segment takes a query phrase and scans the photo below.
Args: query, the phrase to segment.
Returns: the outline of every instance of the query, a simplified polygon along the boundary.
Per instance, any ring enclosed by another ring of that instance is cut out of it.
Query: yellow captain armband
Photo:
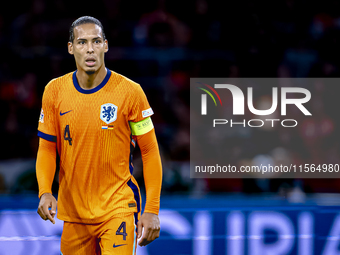
[[[130,126],[132,134],[132,135],[136,136],[145,134],[152,130],[154,127],[152,121],[150,117],[149,117],[145,119],[135,123],[136,122],[130,122]]]

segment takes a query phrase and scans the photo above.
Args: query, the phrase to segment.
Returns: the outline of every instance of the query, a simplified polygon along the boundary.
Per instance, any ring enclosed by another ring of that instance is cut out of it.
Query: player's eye
[[[83,41],[79,41],[78,44],[82,44],[82,45],[86,43]]]

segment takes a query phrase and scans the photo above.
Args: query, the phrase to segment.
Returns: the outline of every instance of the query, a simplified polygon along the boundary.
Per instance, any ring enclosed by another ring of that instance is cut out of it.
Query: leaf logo
[[[207,113],[207,107],[206,98],[206,94],[202,94],[201,101],[201,113],[202,115],[206,115]],[[222,102],[220,97],[219,95],[214,88],[207,84],[199,82],[196,83],[198,83],[205,86],[213,92],[217,97],[222,107]],[[200,89],[205,92],[211,97],[215,104],[216,107],[217,105],[217,103],[214,96],[213,95],[210,91],[204,88],[199,87],[199,89]]]
[[[206,86],[207,87],[211,90],[212,90],[219,100],[219,101],[222,107],[222,102],[219,95],[218,94],[214,88],[209,85],[204,83],[198,82],[199,83]],[[217,105],[216,101],[213,95],[207,90],[202,88],[198,88],[206,92],[213,100],[215,104],[216,107]]]

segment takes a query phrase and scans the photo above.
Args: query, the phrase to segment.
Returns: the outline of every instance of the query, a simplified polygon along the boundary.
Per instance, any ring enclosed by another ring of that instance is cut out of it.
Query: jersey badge
[[[103,121],[107,124],[109,124],[113,122],[117,119],[117,113],[118,107],[115,105],[111,103],[108,103],[101,105],[100,118]]]
[[[44,113],[42,108],[41,111],[39,119],[39,122],[44,123]]]
[[[73,110],[70,110],[68,111],[62,113],[60,110],[60,116],[62,116],[72,111]]]
[[[110,130],[114,129],[114,125],[104,125],[103,124],[102,129],[106,129]]]
[[[154,114],[154,113],[152,109],[153,108],[149,108],[149,109],[142,111],[142,114],[143,118],[149,117],[150,116]]]
[[[126,244],[115,245],[115,242],[113,245],[113,248],[115,248],[126,245]]]

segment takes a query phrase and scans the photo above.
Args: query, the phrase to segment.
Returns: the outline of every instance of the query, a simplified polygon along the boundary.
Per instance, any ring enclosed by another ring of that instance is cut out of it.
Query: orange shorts
[[[112,254],[131,255],[136,255],[137,239],[137,222],[139,218],[139,214],[135,213],[130,213],[126,214],[119,214],[104,222],[96,224],[88,224],[65,222],[64,223],[63,231],[61,239],[61,255],[110,255]]]

